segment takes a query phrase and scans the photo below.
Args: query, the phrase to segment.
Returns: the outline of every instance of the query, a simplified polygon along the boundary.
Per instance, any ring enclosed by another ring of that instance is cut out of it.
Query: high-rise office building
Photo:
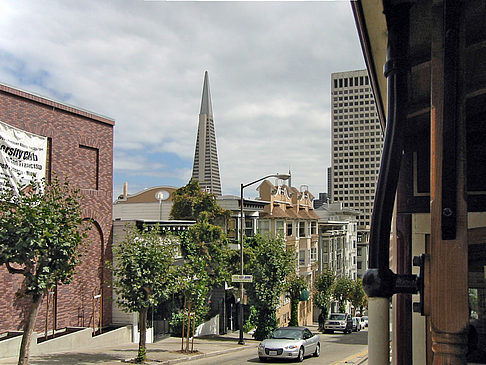
[[[195,151],[194,162],[193,166],[192,179],[199,180],[200,187],[218,196],[222,194],[221,186],[215,133],[211,97],[209,86],[208,71],[205,72],[198,129]]]
[[[367,240],[375,191],[375,186],[379,171],[381,151],[383,145],[382,132],[368,75],[366,70],[332,73],[331,78],[331,98],[332,110],[331,114],[332,126],[332,167],[330,196],[333,202],[340,202],[346,207],[359,211],[358,228],[363,234],[362,238],[358,237],[358,241]]]

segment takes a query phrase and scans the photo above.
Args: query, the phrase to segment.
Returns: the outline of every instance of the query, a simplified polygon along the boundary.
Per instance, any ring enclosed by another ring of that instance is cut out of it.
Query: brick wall
[[[47,303],[45,298],[38,316],[36,327],[36,331],[44,331],[47,319],[48,330],[52,330],[53,322],[53,297],[56,304],[55,316],[57,328],[82,325],[88,327],[99,319],[99,306],[103,305],[103,322],[107,324],[111,323],[111,289],[103,283],[111,277],[104,265],[105,261],[111,259],[112,195],[113,163],[113,120],[0,84],[0,121],[35,134],[50,138],[51,153],[50,166],[53,172],[60,178],[68,177],[70,182],[80,188],[83,198],[83,217],[89,220],[91,228],[85,247],[85,252],[72,284],[59,286],[57,291],[49,297],[49,313],[47,314]],[[15,294],[21,286],[21,276],[9,274],[4,267],[0,267],[0,332],[21,329],[27,303],[26,298],[18,298]],[[98,299],[93,303],[93,295],[103,292],[103,300]],[[95,318],[93,319],[93,305],[95,305]]]

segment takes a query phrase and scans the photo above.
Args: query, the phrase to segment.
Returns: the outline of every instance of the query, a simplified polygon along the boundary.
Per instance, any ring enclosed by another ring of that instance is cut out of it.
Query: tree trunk
[[[20,350],[19,356],[18,365],[28,365],[29,361],[30,347],[32,335],[34,328],[37,316],[43,296],[41,295],[32,295],[32,301],[28,315],[28,317],[23,329],[23,335]]]
[[[191,348],[191,352],[194,352],[194,340],[195,334],[196,314],[194,310],[193,321],[192,333]]]
[[[186,353],[189,352],[189,342],[191,323],[191,314],[192,304],[190,299],[189,298],[188,309],[188,321],[187,332],[186,343],[186,347],[185,351]]]
[[[298,314],[299,300],[292,298],[291,301],[291,316],[289,324],[289,326],[297,326],[299,325],[298,320]]]
[[[139,315],[140,336],[139,343],[139,347],[138,351],[137,362],[144,362],[146,359],[146,332],[147,316],[148,308],[144,308],[140,310]]]
[[[182,321],[182,327],[181,340],[182,338],[181,347],[181,351],[182,353],[184,349],[185,329],[185,316],[186,310],[187,298],[185,295],[184,300],[183,312]]]

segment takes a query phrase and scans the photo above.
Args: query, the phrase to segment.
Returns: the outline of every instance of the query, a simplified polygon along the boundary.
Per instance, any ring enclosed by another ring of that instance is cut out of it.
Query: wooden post
[[[460,2],[448,0],[433,0],[432,15],[431,80],[431,230],[430,253],[430,285],[426,290],[426,295],[430,296],[430,309],[425,311],[430,313],[430,328],[432,340],[433,365],[466,365],[468,313],[468,251],[467,228],[467,205],[465,199],[465,188],[464,113],[461,107],[462,78],[460,74],[462,49],[460,29],[461,17]],[[454,152],[451,158],[451,148]]]

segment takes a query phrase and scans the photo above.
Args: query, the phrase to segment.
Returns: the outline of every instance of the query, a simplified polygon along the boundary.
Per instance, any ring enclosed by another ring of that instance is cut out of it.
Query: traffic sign
[[[252,282],[253,280],[253,276],[251,275],[232,275],[232,282]]]

